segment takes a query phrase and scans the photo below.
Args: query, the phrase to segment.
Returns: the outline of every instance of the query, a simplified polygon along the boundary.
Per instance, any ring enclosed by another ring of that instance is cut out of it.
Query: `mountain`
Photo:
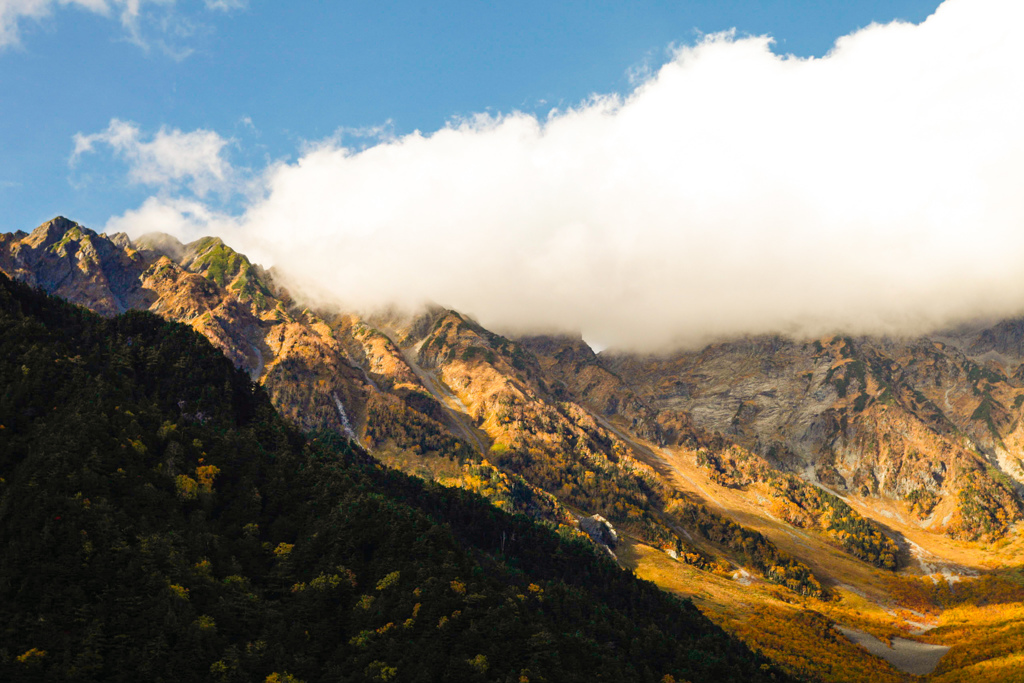
[[[90,261],[77,258],[97,243],[109,252],[121,245],[124,254],[105,265],[119,274],[134,301],[163,317],[189,324],[262,383],[278,410],[304,430],[333,429],[369,445],[383,462],[402,466],[411,451],[429,451],[414,467],[483,494],[507,509],[524,511],[561,525],[575,527],[579,518],[598,514],[648,542],[708,568],[718,548],[697,548],[676,528],[679,509],[694,511],[694,504],[674,498],[650,467],[632,455],[630,446],[581,408],[557,399],[550,391],[535,360],[512,341],[489,332],[455,312],[437,309],[412,320],[365,320],[354,314],[319,314],[300,307],[266,273],[213,237],[185,245],[166,235],[147,235],[132,243],[121,236],[107,238],[60,217],[11,242],[5,263],[12,262],[11,274],[109,314],[128,296],[112,292],[104,280],[77,275]],[[805,592],[824,594],[824,589],[808,569],[753,532],[739,532],[755,550],[742,549],[745,558],[761,566],[771,578]],[[710,520],[709,541],[735,546],[733,524],[704,509],[697,513]],[[76,273],[73,290],[60,277],[67,272]],[[390,330],[397,343],[371,325],[373,321]],[[37,252],[58,257],[39,258]]]
[[[703,617],[695,608],[622,571],[585,541],[565,539],[524,517],[504,514],[476,496],[420,482],[375,464],[352,442],[329,435],[307,439],[276,415],[264,390],[188,327],[135,311],[105,319],[0,277],[0,677],[9,681],[64,680],[493,680],[659,680],[782,681],[787,677]]]
[[[929,339],[898,340],[834,337],[803,344],[779,338],[755,339],[715,345],[696,353],[678,354],[665,358],[640,358],[623,354],[607,359],[608,367],[626,379],[651,406],[669,412],[683,412],[704,430],[720,433],[765,459],[774,469],[796,472],[825,487],[866,500],[876,497],[905,502],[907,516],[923,528],[970,540],[1002,538],[1023,515],[1019,492],[1024,473],[1019,457],[1021,404],[1024,400],[1024,383],[1012,378],[1020,363],[1010,366],[994,361],[986,362],[960,348]],[[758,478],[734,463],[714,463],[722,476],[744,481]]]
[[[331,433],[354,440],[377,461],[423,479],[479,493],[501,510],[526,513],[568,538],[587,539],[620,564],[695,602],[708,616],[807,681],[903,681],[908,671],[877,658],[832,628],[853,628],[887,639],[900,636],[953,648],[934,671],[935,680],[1004,679],[1024,630],[1010,627],[989,638],[985,627],[1024,607],[1017,567],[1024,544],[1016,530],[1023,516],[1020,418],[1024,401],[1024,322],[1005,321],[911,339],[828,337],[812,340],[765,337],[738,339],[659,356],[594,351],[578,336],[507,337],[486,329],[462,313],[434,306],[414,314],[348,311],[306,305],[292,297],[273,271],[264,270],[214,237],[183,244],[167,235],[103,236],[64,219],[56,219],[32,232],[0,236],[0,270],[108,315],[139,308],[192,326],[260,384],[285,419],[307,433]]]

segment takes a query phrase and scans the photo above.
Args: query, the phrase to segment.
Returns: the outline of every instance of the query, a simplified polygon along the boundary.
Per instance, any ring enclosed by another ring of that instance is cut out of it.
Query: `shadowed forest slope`
[[[306,438],[277,416],[264,391],[191,328],[136,311],[106,319],[0,276],[0,678],[11,681],[210,680],[318,680],[656,681],[666,676],[694,681],[768,681],[786,678],[703,617],[696,609],[623,571],[587,543],[565,539],[523,516],[510,516],[472,494],[424,483],[373,463],[358,447],[334,435]]]

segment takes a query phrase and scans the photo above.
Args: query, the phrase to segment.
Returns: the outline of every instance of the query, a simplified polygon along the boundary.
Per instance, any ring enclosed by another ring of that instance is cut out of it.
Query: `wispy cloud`
[[[173,203],[154,200],[130,215],[135,232],[148,230],[151,215],[185,230],[214,232],[278,266],[296,289],[341,306],[412,305],[428,299],[466,311],[489,325],[507,329],[580,329],[603,343],[649,349],[744,333],[913,332],[977,316],[1024,312],[1024,200],[1024,43],[1018,36],[1024,13],[1020,0],[948,0],[923,24],[873,25],[841,39],[824,59],[800,59],[773,54],[770,38],[713,34],[686,48],[625,96],[601,96],[541,118],[522,113],[461,119],[434,133],[383,138],[363,150],[335,137],[265,171],[264,190],[239,217],[204,216],[194,205],[175,224]]]
[[[127,40],[145,50],[149,50],[154,44],[172,58],[181,59],[190,54],[191,49],[180,42],[195,32],[196,23],[176,11],[176,0],[0,0],[0,49],[20,44],[22,27],[25,22],[40,22],[52,16],[55,11],[70,7],[118,20]],[[208,10],[227,11],[247,6],[244,0],[207,0],[205,5]]]
[[[204,0],[205,4],[208,9],[228,12],[241,9],[245,9],[248,5],[248,0]]]
[[[70,161],[74,166],[84,154],[95,152],[98,146],[106,146],[119,158],[128,163],[128,177],[131,182],[159,187],[165,190],[173,190],[185,186],[200,197],[211,191],[228,191],[234,178],[233,170],[223,154],[228,141],[215,132],[201,129],[186,133],[179,130],[162,128],[147,140],[135,123],[113,119],[106,130],[88,135],[79,133],[74,136],[74,148]]]

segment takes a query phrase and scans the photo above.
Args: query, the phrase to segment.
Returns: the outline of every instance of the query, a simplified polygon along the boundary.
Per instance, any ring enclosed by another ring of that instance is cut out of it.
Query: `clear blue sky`
[[[122,17],[123,0],[106,0],[106,14],[52,1],[47,16],[19,16],[20,0],[0,0],[0,230],[28,229],[59,213],[99,229],[110,217],[137,206],[154,190],[129,180],[125,161],[108,151],[86,154],[70,166],[75,134],[98,134],[114,119],[133,122],[146,137],[161,129],[209,130],[230,141],[224,154],[233,165],[257,171],[276,160],[295,160],[307,142],[323,139],[341,128],[375,127],[389,121],[396,133],[437,130],[453,117],[479,112],[538,111],[575,104],[593,93],[629,92],[629,71],[665,62],[670,46],[693,43],[700,35],[735,28],[739,34],[771,34],[778,52],[806,56],[825,54],[836,38],[871,23],[903,19],[919,23],[936,9],[937,0],[823,2],[726,0],[693,2],[394,2],[290,2],[211,0],[154,5],[143,2],[140,17]]]

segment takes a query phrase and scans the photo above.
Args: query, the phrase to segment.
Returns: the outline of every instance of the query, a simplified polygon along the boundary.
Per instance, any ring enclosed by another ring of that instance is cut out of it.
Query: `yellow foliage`
[[[294,547],[294,544],[291,544],[282,542],[274,549],[273,554],[280,559],[285,559],[291,552]]]
[[[214,619],[207,615],[200,615],[197,619],[195,623],[200,631],[209,632],[216,632],[216,625]]]
[[[178,496],[186,500],[192,500],[197,498],[199,486],[197,482],[190,477],[182,474],[175,477],[175,483]]]
[[[462,595],[466,594],[466,584],[458,580],[453,580],[450,584],[451,590],[457,594]]]
[[[228,674],[232,668],[228,663],[223,660],[219,660],[210,665],[210,673],[219,676],[224,676]]]
[[[222,579],[224,583],[231,586],[235,586],[246,591],[250,588],[250,582],[247,577],[239,575],[230,575]]]
[[[212,493],[213,489],[213,482],[215,477],[220,472],[219,468],[213,465],[201,465],[196,468],[196,476],[200,486],[205,493]]]
[[[33,661],[41,659],[46,656],[47,652],[36,648],[32,648],[16,658],[19,663],[29,663]]]
[[[486,656],[482,654],[478,654],[478,655],[467,661],[471,668],[482,674],[486,673],[487,669],[490,667]]]
[[[212,579],[212,564],[208,559],[204,558],[196,563],[193,568],[196,573],[206,579]]]
[[[169,584],[169,588],[174,595],[183,600],[189,600],[189,590],[186,588],[177,584]]]
[[[177,425],[165,420],[156,434],[162,440],[166,440],[175,433],[177,429]]]
[[[373,631],[364,630],[354,636],[349,640],[349,644],[355,647],[363,647],[368,644],[374,633]]]
[[[399,570],[388,574],[377,583],[376,588],[378,591],[382,591],[393,586],[398,583],[400,576]]]
[[[309,587],[310,589],[323,591],[328,589],[337,587],[341,582],[341,578],[336,575],[332,575],[320,574],[309,582]]]
[[[375,661],[366,667],[366,673],[372,680],[387,681],[395,680],[398,672],[397,667],[388,666],[385,662],[379,661]]]
[[[264,683],[305,683],[293,675],[286,672],[280,673],[275,672],[267,676]]]

